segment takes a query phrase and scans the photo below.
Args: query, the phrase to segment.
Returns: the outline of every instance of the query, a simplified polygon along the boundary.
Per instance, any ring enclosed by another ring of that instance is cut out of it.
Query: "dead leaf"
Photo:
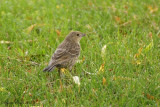
[[[58,5],[55,7],[58,9],[61,7]]]
[[[63,89],[63,86],[61,80],[59,80],[60,82],[60,91],[64,90]]]
[[[116,16],[115,17],[116,22],[120,23],[119,22],[121,21],[120,17]]]
[[[134,58],[138,58],[141,54],[143,47],[142,47],[138,49],[138,54],[137,52],[134,56]]]
[[[156,7],[148,6],[148,8],[150,12],[150,13],[154,13],[154,12],[158,11],[158,7]]]
[[[104,70],[104,67],[105,63],[103,63],[100,67],[99,71],[97,72],[100,73],[102,72],[103,74]]]
[[[128,9],[128,6],[126,5],[123,7],[126,9]]]
[[[149,94],[147,94],[147,98],[153,100],[154,100],[154,96],[153,96]]]
[[[148,36],[152,39],[152,32],[149,32]]]
[[[6,91],[4,87],[0,87],[0,92]]]
[[[60,36],[61,32],[58,30],[56,30],[57,35]]]
[[[14,43],[10,41],[6,41],[2,40],[1,42],[0,40],[0,44],[9,44]]]
[[[106,85],[106,80],[103,76],[103,85]]]
[[[89,6],[93,6],[94,4],[91,2],[88,3]]]
[[[65,68],[61,68],[60,70],[63,74],[64,72],[65,74],[66,70]]]
[[[29,96],[32,97],[32,95],[29,91]]]
[[[26,71],[30,73],[31,73],[31,70]]]
[[[134,17],[132,18],[137,19],[137,16],[135,15],[132,16]]]
[[[106,45],[105,44],[102,48],[101,53],[102,60],[103,58],[105,61],[106,50]]]
[[[81,63],[84,62],[85,58],[84,56],[82,60],[77,60],[77,63]]]
[[[73,79],[73,80],[75,83],[76,84],[79,86],[80,86],[80,80],[78,76],[74,76]]]
[[[29,26],[26,30],[27,33],[30,33],[36,25],[37,24],[32,24],[34,25]]]
[[[142,64],[141,63],[141,62],[142,61],[138,60],[134,62],[138,65]]]
[[[147,93],[147,94],[143,92],[142,94],[147,97],[147,98],[151,100],[155,100],[155,97]]]
[[[88,23],[85,27],[88,29],[92,29],[90,25]]]
[[[25,29],[26,33],[28,33],[28,34],[36,27],[40,27],[46,25],[44,24],[34,24]]]

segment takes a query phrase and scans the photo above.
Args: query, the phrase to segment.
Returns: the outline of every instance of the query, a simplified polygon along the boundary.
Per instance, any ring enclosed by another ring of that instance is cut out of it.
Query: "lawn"
[[[19,105],[40,106],[55,106],[59,107],[68,106],[74,107],[75,106],[85,107],[90,106],[104,107],[111,106],[115,107],[120,106],[126,107],[147,106],[160,106],[160,0],[1,0],[0,3],[0,103],[3,106]],[[67,34],[72,31],[80,31],[88,35],[81,40],[81,54],[79,58],[80,61],[74,66],[74,70],[69,74],[79,77],[81,83],[78,87],[66,71],[64,72],[66,76],[61,79],[56,69],[52,72],[46,73],[42,72],[43,68],[46,67],[53,53],[57,47],[64,39]]]

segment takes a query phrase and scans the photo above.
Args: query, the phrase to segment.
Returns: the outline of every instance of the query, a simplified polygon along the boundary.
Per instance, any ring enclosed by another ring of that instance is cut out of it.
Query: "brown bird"
[[[80,54],[80,50],[81,48],[80,43],[79,43],[82,37],[86,35],[85,34],[78,31],[74,31],[70,32],[64,40],[58,47],[52,56],[48,66],[44,69],[42,70],[45,71],[49,72],[52,71],[56,66],[58,69],[60,74],[60,69],[63,68],[65,68],[71,71],[72,69],[72,68],[76,62]]]

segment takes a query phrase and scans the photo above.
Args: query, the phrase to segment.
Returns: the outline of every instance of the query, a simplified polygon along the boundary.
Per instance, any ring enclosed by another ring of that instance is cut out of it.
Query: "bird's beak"
[[[83,33],[82,36],[82,37],[87,35]]]

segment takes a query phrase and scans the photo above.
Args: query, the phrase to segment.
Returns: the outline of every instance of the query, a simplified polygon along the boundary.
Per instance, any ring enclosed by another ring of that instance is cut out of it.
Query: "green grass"
[[[160,106],[160,0],[79,0],[0,0],[0,42],[7,41],[10,43],[0,43],[0,104],[7,105],[28,104],[26,105],[49,106],[81,106],[85,107],[90,106],[142,106]],[[56,48],[71,30],[77,30],[85,33],[88,35],[81,40],[81,54],[79,59],[86,59],[81,63],[77,63],[74,68],[76,69],[72,75],[80,76],[81,84],[79,88],[71,79],[63,79],[61,82],[57,70],[47,73],[42,72],[43,68],[47,65],[52,55]],[[104,45],[106,45],[105,57],[101,58],[101,50]],[[97,74],[102,64],[104,64],[104,69]],[[97,73],[96,75],[87,75],[86,72]],[[36,24],[33,29],[29,30],[29,27]],[[61,32],[59,36],[56,32],[57,30]]]

